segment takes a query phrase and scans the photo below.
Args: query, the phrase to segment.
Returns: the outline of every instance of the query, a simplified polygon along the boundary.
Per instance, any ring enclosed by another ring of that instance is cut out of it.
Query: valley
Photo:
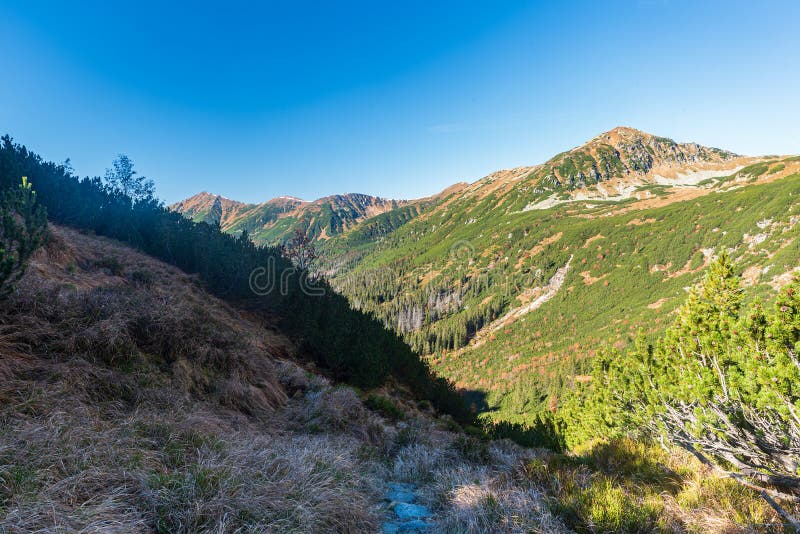
[[[590,368],[592,356],[603,346],[622,348],[630,344],[640,329],[653,340],[671,323],[672,312],[683,302],[687,289],[700,280],[710,260],[722,250],[729,250],[747,276],[750,294],[768,297],[790,280],[792,272],[800,266],[797,222],[800,214],[796,193],[800,188],[800,157],[747,157],[691,143],[681,144],[629,128],[616,128],[541,165],[497,172],[473,183],[455,185],[434,198],[412,203],[364,220],[337,235],[316,241],[321,255],[319,268],[354,306],[371,314],[396,331],[440,373],[464,390],[479,390],[486,394],[486,418],[531,424],[545,413],[558,411],[559,401]]]
[[[47,163],[6,136],[0,148],[4,237],[14,253],[5,256],[0,307],[0,527],[13,531],[48,530],[195,532],[259,530],[368,532],[431,531],[439,532],[768,531],[796,512],[792,466],[800,432],[795,422],[800,293],[792,275],[798,270],[798,157],[753,158],[740,170],[692,185],[654,187],[645,172],[630,198],[574,200],[539,209],[515,209],[530,203],[500,183],[520,181],[531,169],[510,171],[357,221],[333,237],[320,233],[308,238],[318,249],[319,295],[294,282],[278,292],[254,296],[249,273],[267,264],[295,272],[291,250],[259,245],[234,229],[240,204],[203,195],[194,199],[195,216],[217,219],[195,222],[149,198],[134,200],[110,181],[77,178],[64,166]],[[282,235],[309,234],[289,220]],[[687,435],[705,409],[713,415]],[[740,440],[753,427],[764,438]]]
[[[119,2],[0,2],[1,85],[0,124],[0,534],[800,534],[800,106],[796,105],[800,74],[799,3],[655,1],[591,2]]]

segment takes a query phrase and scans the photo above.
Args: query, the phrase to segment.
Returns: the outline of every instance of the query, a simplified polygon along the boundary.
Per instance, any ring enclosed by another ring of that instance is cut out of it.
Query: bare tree
[[[282,246],[282,251],[283,255],[292,261],[296,267],[305,270],[310,270],[314,262],[318,258],[318,254],[312,241],[304,231],[298,228],[295,233],[292,239]]]
[[[150,200],[154,198],[155,192],[154,182],[146,177],[139,175],[134,169],[133,161],[127,155],[121,154],[113,161],[111,169],[107,169],[104,177],[105,181],[110,188],[131,198],[134,202]]]

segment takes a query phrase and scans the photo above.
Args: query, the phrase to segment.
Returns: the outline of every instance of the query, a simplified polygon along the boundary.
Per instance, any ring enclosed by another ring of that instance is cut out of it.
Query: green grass
[[[593,443],[572,455],[554,455],[529,461],[525,467],[526,476],[548,492],[547,502],[552,512],[560,516],[568,526],[578,532],[662,532],[673,531],[704,532],[706,521],[712,520],[716,524],[728,529],[744,525],[763,524],[777,519],[756,493],[741,486],[732,480],[705,473],[699,463],[684,453],[677,451],[668,452],[657,446],[624,439],[616,441]]]
[[[385,417],[394,421],[404,420],[406,415],[391,398],[382,395],[374,394],[369,394],[364,401],[364,404],[370,409],[378,412]]]

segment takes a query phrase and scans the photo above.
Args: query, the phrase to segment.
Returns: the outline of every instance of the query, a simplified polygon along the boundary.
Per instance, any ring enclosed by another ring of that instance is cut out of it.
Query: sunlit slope
[[[172,209],[197,222],[206,222],[219,225],[224,232],[238,235],[245,231],[255,243],[265,245],[279,244],[292,237],[297,230],[301,230],[316,240],[324,240],[339,234],[365,220],[406,205],[407,201],[399,201],[359,194],[332,195],[310,202],[291,197],[280,197],[258,204],[247,204],[231,200],[224,197],[203,192],[173,205]]]
[[[555,403],[562,376],[570,380],[581,370],[571,362],[589,356],[605,343],[625,344],[640,326],[655,334],[670,322],[669,312],[681,302],[685,288],[695,282],[715,251],[722,247],[731,248],[745,270],[746,280],[765,293],[788,280],[787,272],[798,266],[797,221],[800,182],[798,158],[763,159],[731,175],[718,177],[690,187],[642,186],[647,194],[619,201],[574,201],[548,209],[508,212],[496,209],[498,199],[493,193],[473,204],[450,199],[389,235],[351,271],[339,275],[333,282],[356,304],[380,317],[387,325],[402,332],[412,345],[430,355],[437,370],[466,389],[488,391],[490,403],[501,402],[501,415],[521,417],[547,403]],[[567,267],[561,285],[554,291],[553,276]]]

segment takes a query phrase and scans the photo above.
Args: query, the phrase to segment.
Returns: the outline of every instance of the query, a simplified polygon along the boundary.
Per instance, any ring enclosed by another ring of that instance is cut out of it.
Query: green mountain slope
[[[797,223],[800,162],[797,158],[746,158],[692,144],[682,144],[627,129],[618,129],[591,140],[586,146],[555,157],[552,162],[596,152],[615,137],[652,155],[641,172],[632,168],[637,158],[620,150],[625,175],[605,181],[606,191],[575,188],[566,199],[531,207],[537,196],[532,187],[546,166],[502,171],[459,190],[374,244],[357,262],[344,263],[332,278],[332,284],[356,306],[369,312],[400,333],[417,350],[429,355],[433,367],[464,390],[479,392],[476,402],[497,408],[492,417],[530,422],[545,410],[557,408],[562,389],[586,371],[588,359],[604,344],[626,345],[640,326],[654,336],[670,322],[670,311],[682,301],[685,288],[697,281],[713,256],[723,248],[731,249],[758,293],[769,293],[788,279],[786,273],[798,265]],[[610,181],[628,192],[622,197],[607,194]],[[331,248],[359,227],[326,244]]]
[[[458,184],[436,196],[403,204],[376,214],[365,209],[340,210],[342,197],[332,204],[285,198],[254,206],[202,194],[173,208],[196,219],[217,221],[230,234],[246,229],[256,242],[279,242],[299,228],[316,237],[322,255],[318,267],[352,305],[378,318],[428,358],[433,367],[473,397],[477,408],[494,407],[493,418],[531,423],[544,411],[556,409],[565,390],[586,372],[592,356],[603,345],[625,346],[640,326],[654,337],[670,323],[670,314],[718,251],[727,247],[746,270],[748,283],[758,286],[751,294],[769,293],[788,280],[788,272],[797,266],[794,195],[800,163],[796,157],[752,158],[692,143],[681,143],[628,128],[615,128],[540,165],[499,171],[471,184]]]

